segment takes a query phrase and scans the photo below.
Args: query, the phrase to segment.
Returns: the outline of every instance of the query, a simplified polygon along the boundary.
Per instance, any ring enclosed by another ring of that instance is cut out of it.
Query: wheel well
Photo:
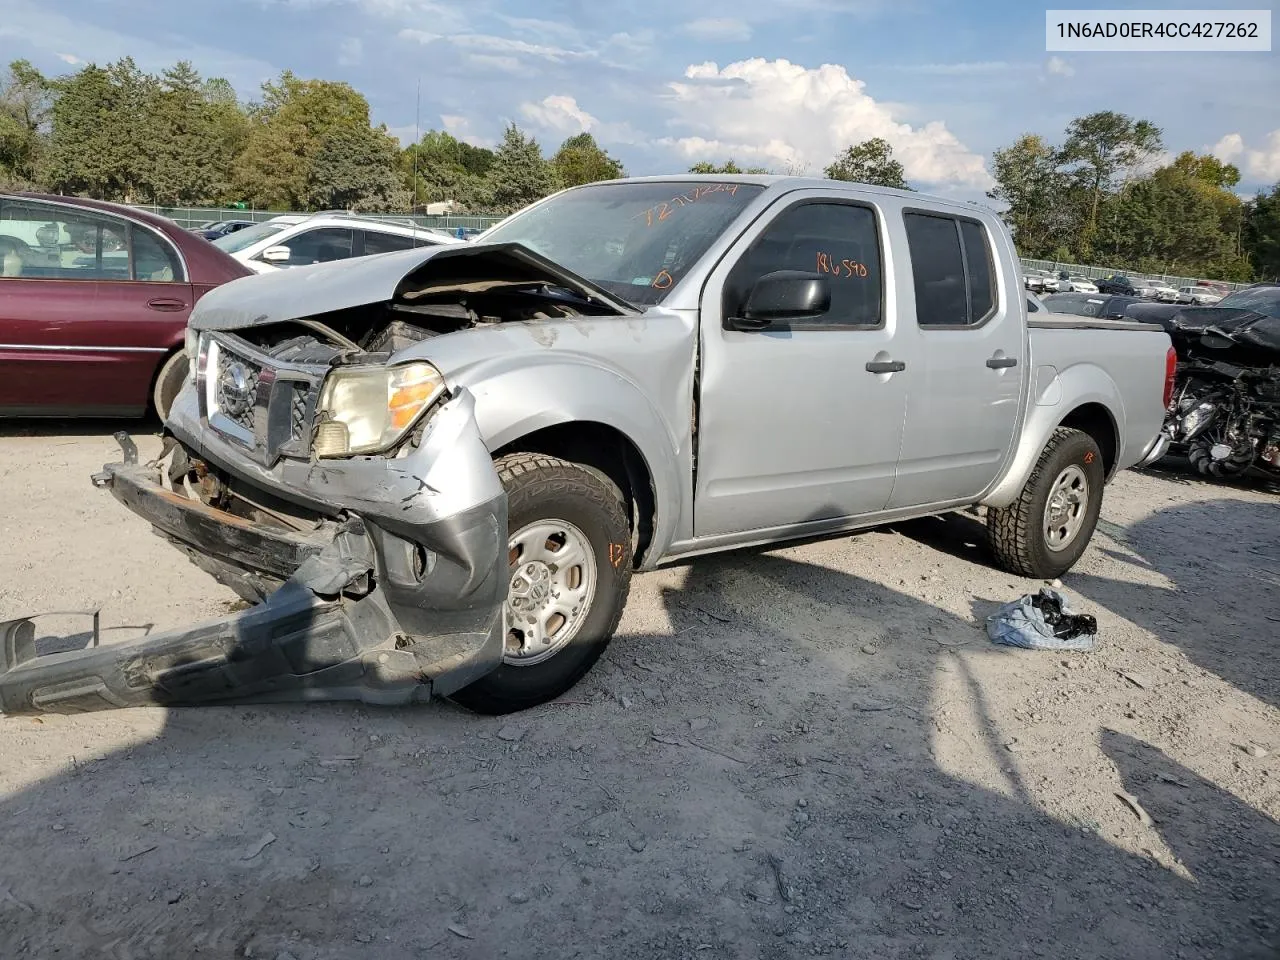
[[[651,473],[642,454],[626,435],[612,426],[592,421],[577,421],[544,428],[519,438],[492,452],[494,458],[513,453],[541,453],[597,469],[615,483],[626,498],[634,536],[634,559],[637,566],[652,542],[655,519],[655,497]]]
[[[1102,456],[1105,475],[1110,479],[1118,456],[1118,434],[1113,418],[1105,406],[1097,403],[1089,403],[1075,409],[1060,423],[1061,427],[1080,430],[1092,437],[1097,444]]]
[[[170,349],[160,357],[150,377],[146,398],[146,408],[149,414],[158,416],[158,412],[155,408],[154,395],[161,374],[168,362],[176,355],[183,352],[186,347],[181,343]]]

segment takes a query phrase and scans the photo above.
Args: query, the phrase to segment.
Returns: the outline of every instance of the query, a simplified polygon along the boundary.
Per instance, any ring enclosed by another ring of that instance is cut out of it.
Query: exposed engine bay
[[[496,249],[476,256],[469,250],[444,250],[401,279],[389,300],[334,309],[235,331],[242,338],[285,362],[330,364],[348,362],[355,356],[362,363],[379,362],[418,342],[454,332],[494,324],[619,314],[621,303],[597,294],[585,282],[571,275],[550,276],[538,257],[525,250]]]

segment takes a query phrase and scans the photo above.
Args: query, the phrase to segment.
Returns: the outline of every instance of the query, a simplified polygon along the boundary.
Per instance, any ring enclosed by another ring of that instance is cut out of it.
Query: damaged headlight
[[[325,377],[317,408],[318,413],[313,450],[318,458],[327,458],[382,452],[398,443],[445,390],[443,376],[431,365],[423,361],[393,366],[362,367],[356,366],[334,369]]]

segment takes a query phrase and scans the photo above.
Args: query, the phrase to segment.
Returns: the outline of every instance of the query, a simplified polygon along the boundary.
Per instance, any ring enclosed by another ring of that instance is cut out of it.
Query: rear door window
[[[943,215],[909,212],[904,214],[915,289],[917,323],[923,327],[963,327],[980,325],[993,314],[997,302],[993,259],[987,233],[981,224],[970,220]]]
[[[412,249],[414,245],[414,237],[376,231],[364,230],[364,255],[371,255]]]

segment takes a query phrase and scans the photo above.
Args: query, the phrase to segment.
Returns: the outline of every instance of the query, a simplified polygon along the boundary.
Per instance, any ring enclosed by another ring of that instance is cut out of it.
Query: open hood
[[[275,323],[396,299],[411,300],[425,291],[476,291],[502,286],[516,287],[545,285],[565,289],[588,303],[592,314],[634,315],[640,312],[636,307],[517,243],[475,244],[443,245],[279,270],[221,285],[201,298],[191,313],[190,327],[201,330],[232,330]]]

